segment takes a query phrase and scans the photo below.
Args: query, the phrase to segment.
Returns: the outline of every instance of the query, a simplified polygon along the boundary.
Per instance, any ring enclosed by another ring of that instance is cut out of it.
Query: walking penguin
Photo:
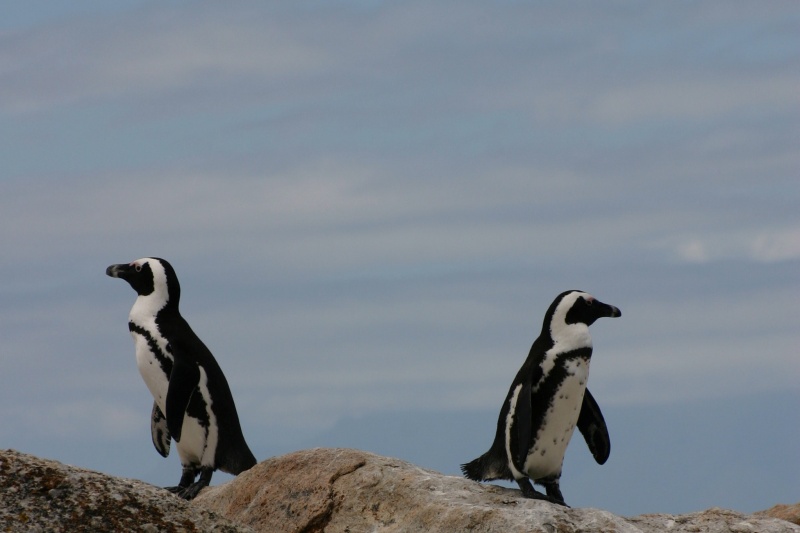
[[[143,258],[127,264],[110,265],[105,272],[109,276],[122,279],[129,283],[138,296],[130,312],[128,326],[134,341],[137,366],[154,399],[151,420],[152,441],[157,451],[165,458],[169,453],[171,439],[175,441],[182,466],[182,475],[178,485],[167,489],[190,501],[209,484],[215,469],[236,475],[254,466],[256,461],[243,436],[233,398],[224,374],[210,351],[194,332],[179,311],[180,287],[175,271],[166,260],[158,258]]]
[[[541,333],[534,342],[526,360],[514,379],[500,411],[495,439],[489,451],[460,467],[466,477],[478,481],[501,479],[516,481],[525,497],[544,500],[567,506],[559,488],[565,451],[576,424],[598,464],[605,464],[610,452],[610,440],[605,422],[598,405],[586,387],[592,350],[589,326],[602,317],[618,317],[622,315],[618,308],[600,302],[585,291],[569,290],[558,295],[546,312]],[[546,495],[535,490],[530,480],[545,487]]]

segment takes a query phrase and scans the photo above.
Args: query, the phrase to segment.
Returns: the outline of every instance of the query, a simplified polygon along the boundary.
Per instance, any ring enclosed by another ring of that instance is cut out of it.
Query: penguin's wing
[[[186,360],[176,354],[172,372],[170,377],[166,399],[166,418],[168,430],[175,441],[180,442],[183,420],[192,395],[196,389],[200,378],[200,371],[197,364]]]
[[[601,465],[607,461],[610,453],[610,439],[607,427],[605,421],[598,405],[587,388],[585,392],[581,409],[577,423],[577,427],[583,436],[589,448],[597,463]]]
[[[154,402],[151,417],[151,434],[153,443],[156,449],[162,457],[168,457],[170,450],[170,434],[167,425],[167,419],[158,406],[156,402]]]
[[[517,450],[517,462],[516,466],[518,470],[522,471],[531,445],[532,421],[532,404],[531,381],[525,380],[522,385],[518,395],[515,407],[513,424],[516,432]]]

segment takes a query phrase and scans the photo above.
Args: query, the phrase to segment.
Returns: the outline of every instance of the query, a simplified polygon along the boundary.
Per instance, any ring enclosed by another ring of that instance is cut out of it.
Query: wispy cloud
[[[135,294],[123,283],[103,276],[106,265],[155,254],[169,258],[182,278],[185,315],[221,361],[249,427],[266,443],[270,433],[319,430],[344,416],[405,409],[495,409],[538,332],[549,300],[564,288],[583,288],[622,308],[623,318],[594,326],[597,352],[590,383],[610,404],[666,403],[681,398],[724,397],[750,389],[793,390],[798,328],[792,323],[800,246],[798,195],[797,9],[795,3],[735,3],[615,5],[443,2],[355,3],[334,7],[254,2],[222,6],[210,2],[183,5],[137,4],[115,10],[48,17],[42,24],[5,25],[0,40],[0,239],[6,252],[0,261],[1,387],[7,433],[26,431],[38,420],[58,436],[99,425],[103,436],[125,434],[126,421],[141,416],[145,434],[147,393],[137,374],[125,322]],[[92,415],[91,409],[112,388],[121,396]]]
[[[690,263],[706,263],[727,260],[746,260],[765,263],[784,261],[792,261],[800,259],[800,229],[794,228],[774,228],[757,231],[751,230],[716,234],[703,237],[691,237],[679,240],[674,246],[674,251],[679,258]]]

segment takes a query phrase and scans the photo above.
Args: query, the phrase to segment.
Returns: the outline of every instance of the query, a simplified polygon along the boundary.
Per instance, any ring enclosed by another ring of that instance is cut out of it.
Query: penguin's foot
[[[191,500],[195,498],[201,490],[210,484],[214,469],[210,467],[197,467],[193,465],[185,465],[183,471],[181,479],[178,486],[169,487],[165,487],[165,489],[186,500]],[[194,479],[198,470],[201,473],[199,478],[195,483]]]
[[[202,489],[208,486],[207,482],[205,483],[201,480],[200,480],[176,492],[177,495],[182,498],[187,500],[191,500],[195,498],[199,493]]]
[[[195,498],[203,488],[209,485],[210,480],[205,482],[201,477],[201,479],[186,486],[163,487],[168,491],[186,500],[191,500]]]
[[[545,485],[547,495],[551,500],[564,506],[569,507],[564,501],[563,495],[560,490],[559,481],[557,480],[550,482],[543,482],[544,487]]]
[[[539,492],[534,489],[529,479],[524,479],[520,480],[516,480],[525,498],[541,500],[546,501],[569,508],[569,507],[562,499],[558,499]]]

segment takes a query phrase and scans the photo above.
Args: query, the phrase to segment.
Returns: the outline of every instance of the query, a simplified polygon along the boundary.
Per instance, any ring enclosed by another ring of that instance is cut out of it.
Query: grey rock
[[[139,481],[117,478],[10,450],[2,450],[0,454],[0,531],[20,533],[53,532],[187,532],[252,533],[251,528],[235,524],[211,511],[191,506],[185,501],[162,489]]]
[[[756,515],[761,516],[777,518],[790,522],[797,525],[800,525],[800,503],[796,503],[794,504],[778,504],[769,509],[755,513]]]
[[[751,516],[719,508],[683,515],[652,514],[626,518],[602,510],[586,508],[569,509],[544,502],[522,499],[519,491],[471,481],[426,470],[400,460],[349,449],[311,449],[269,459],[222,485],[205,489],[190,503],[163,490],[139,481],[117,478],[8,450],[0,452],[0,531],[23,532],[212,532],[219,533],[286,532],[309,533],[410,532],[501,532],[532,531],[549,533],[603,531],[618,532],[698,532],[703,533],[800,532],[799,526],[773,516],[795,516],[797,506],[780,506]]]
[[[644,515],[632,518],[624,518],[599,509],[565,508],[548,503],[521,498],[520,491],[475,482],[423,469],[407,462],[350,449],[311,449],[266,460],[226,484],[204,490],[192,505],[213,510],[238,523],[245,524],[257,531],[349,533],[368,532],[486,532],[538,531],[551,533],[592,531],[635,532],[800,532],[800,527],[781,520],[717,509],[684,515]]]

